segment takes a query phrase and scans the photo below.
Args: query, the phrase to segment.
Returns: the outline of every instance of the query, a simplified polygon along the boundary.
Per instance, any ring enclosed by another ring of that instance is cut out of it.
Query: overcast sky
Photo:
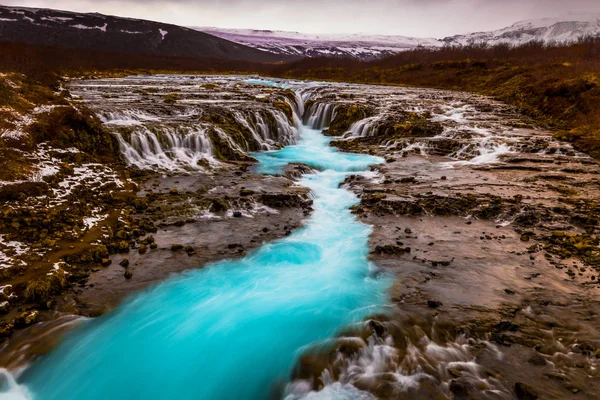
[[[455,34],[496,29],[510,25],[518,20],[565,15],[570,12],[600,12],[600,0],[361,0],[173,0],[169,1],[149,0],[29,0],[12,1],[8,0],[1,4],[92,12],[148,19],[188,26],[211,26],[229,28],[248,28],[296,31],[310,33],[368,33],[395,34],[422,37],[442,37]]]

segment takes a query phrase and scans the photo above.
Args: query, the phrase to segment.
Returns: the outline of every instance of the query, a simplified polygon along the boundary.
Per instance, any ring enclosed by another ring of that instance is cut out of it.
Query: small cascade
[[[461,380],[468,382],[475,392],[484,398],[491,394],[497,399],[509,399],[513,398],[510,392],[503,383],[487,373],[484,367],[477,363],[473,353],[478,349],[491,359],[501,359],[502,355],[495,345],[485,340],[468,340],[465,336],[460,336],[451,341],[437,343],[421,331],[419,338],[406,336],[396,345],[391,335],[373,335],[366,340],[356,337],[345,337],[338,340],[345,348],[358,349],[351,355],[338,351],[332,363],[324,370],[319,378],[324,385],[316,391],[313,383],[309,380],[298,379],[287,385],[284,400],[330,399],[376,399],[371,394],[385,387],[386,398],[419,398],[423,388],[429,388],[431,395],[436,394],[435,398],[451,398],[450,382],[458,375]],[[320,342],[312,347],[318,349]],[[323,341],[325,346],[332,341]]]
[[[212,160],[213,152],[210,140],[205,129],[199,126],[195,128],[185,127],[163,127],[159,126],[152,129],[145,127],[136,129],[128,135],[116,134],[123,156],[129,163],[142,169],[153,168],[158,168],[172,171],[177,170],[202,169],[203,167],[199,164],[201,160],[206,159]]]
[[[275,120],[276,126],[276,135],[278,147],[280,147],[295,144],[298,139],[298,128],[292,125],[286,116],[281,112],[275,111],[271,111],[272,115]]]
[[[312,103],[306,111],[304,118],[304,124],[309,126],[313,129],[317,129],[321,130],[328,126],[335,117],[336,111],[336,106],[329,103]]]
[[[360,120],[351,125],[348,132],[345,136],[350,138],[361,137],[373,136],[376,132],[375,128],[376,126],[376,122],[380,120],[380,116],[375,116]]]
[[[260,146],[260,150],[271,150],[275,148],[275,144],[271,137],[269,128],[268,126],[262,117],[259,112],[249,115],[245,115],[241,112],[236,112],[234,115],[237,122],[244,127],[251,133],[253,138]]]
[[[97,114],[98,118],[104,123],[108,125],[127,126],[137,126],[147,122],[159,122],[160,118],[140,110],[130,109],[124,109],[126,110],[112,111],[104,111]]]
[[[240,90],[239,78],[222,78],[190,76],[170,77],[161,75],[148,77],[139,76],[113,79],[108,79],[101,83],[84,81],[73,84],[71,88],[74,94],[90,105],[100,120],[117,138],[124,158],[131,164],[144,169],[158,169],[184,173],[204,169],[209,165],[233,159],[247,159],[248,152],[276,150],[296,143],[304,106],[303,95],[288,90],[286,84],[274,82],[267,85],[261,80],[247,80],[255,85]],[[288,107],[281,107],[284,102],[290,106],[295,115],[290,115]]]

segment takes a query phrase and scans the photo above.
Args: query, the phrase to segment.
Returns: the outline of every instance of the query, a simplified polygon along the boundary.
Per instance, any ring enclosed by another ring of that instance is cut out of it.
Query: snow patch
[[[71,28],[73,28],[85,30],[90,30],[97,29],[101,31],[106,32],[108,23],[106,23],[102,26],[95,26],[91,27],[84,25],[79,24],[75,25],[70,25]]]

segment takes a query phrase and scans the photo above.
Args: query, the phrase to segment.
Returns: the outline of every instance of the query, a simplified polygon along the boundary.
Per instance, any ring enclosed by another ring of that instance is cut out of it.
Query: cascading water
[[[335,117],[336,111],[336,106],[328,103],[315,103],[308,108],[307,112],[304,117],[304,124],[312,128],[321,130],[327,127]]]
[[[176,128],[156,128],[159,133],[143,127],[129,134],[127,141],[122,135],[116,135],[121,152],[129,163],[140,168],[160,168],[168,170],[189,169],[200,169],[199,162],[204,159],[212,159],[212,145],[205,129],[199,126],[192,128],[183,126]]]
[[[374,131],[375,123],[380,119],[379,115],[374,117],[369,117],[358,121],[351,125],[348,134],[347,132],[347,137],[353,138],[358,137],[364,137],[373,135],[375,133]]]
[[[60,347],[24,372],[10,390],[13,398],[54,399],[128,399],[137,398],[218,399],[265,399],[273,396],[273,390],[282,389],[303,346],[332,336],[342,327],[381,310],[387,300],[385,293],[391,280],[375,271],[367,259],[370,228],[356,221],[348,208],[358,202],[358,197],[339,185],[349,174],[367,170],[368,166],[383,160],[372,156],[341,153],[328,146],[329,140],[318,131],[301,125],[299,143],[276,151],[252,154],[259,160],[258,171],[265,173],[277,173],[289,162],[303,162],[321,171],[304,176],[300,183],[309,187],[314,195],[314,211],[305,226],[286,238],[266,245],[240,260],[220,262],[173,278],[131,298],[110,314],[90,321],[70,334]]]

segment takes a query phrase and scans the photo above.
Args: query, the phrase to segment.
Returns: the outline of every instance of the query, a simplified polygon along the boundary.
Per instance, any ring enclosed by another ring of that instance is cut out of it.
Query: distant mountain
[[[508,27],[499,30],[451,36],[443,39],[443,42],[452,45],[464,45],[472,43],[482,43],[493,44],[506,43],[514,45],[520,45],[534,40],[549,43],[554,42],[559,43],[570,42],[586,36],[596,37],[600,36],[600,13],[587,13],[583,14],[570,14],[562,17],[554,18],[548,18],[520,21]]]
[[[198,28],[194,29],[238,43],[276,54],[307,57],[319,57],[323,56],[340,57],[350,57],[365,60],[379,58],[417,47],[439,47],[443,45],[442,41],[434,39],[399,36],[348,34],[306,34],[294,32],[262,30],[240,29]]]
[[[233,61],[272,62],[288,61],[304,57],[350,57],[362,60],[376,59],[419,47],[438,48],[447,45],[464,45],[472,43],[484,43],[491,44],[506,43],[517,45],[534,40],[559,43],[573,41],[585,36],[600,36],[600,13],[572,14],[563,17],[521,21],[501,30],[456,35],[442,39],[381,35],[347,34],[305,34],[294,32],[243,29],[189,28],[163,23],[104,15],[96,13],[77,13],[58,10],[0,6],[0,40],[68,48],[90,49],[118,53],[228,60]]]
[[[443,39],[419,38],[400,36],[368,35],[355,34],[341,35],[328,34],[320,35],[281,31],[208,28],[193,28],[234,42],[277,54],[310,57],[328,56],[357,58],[363,60],[379,58],[417,47],[437,48],[446,45],[466,45],[472,43],[481,43],[494,44],[505,43],[517,45],[537,40],[547,43],[554,42],[561,43],[573,41],[586,36],[600,36],[600,13],[588,13],[584,14],[571,14],[557,18],[547,18],[517,22],[509,27],[493,31],[464,34],[447,37]]]
[[[170,24],[111,16],[94,13],[77,13],[58,10],[0,6],[0,40],[68,48],[90,49],[111,52],[180,57],[211,58],[226,60],[238,60],[258,62],[274,62],[288,60],[288,56],[266,52],[195,30]]]

